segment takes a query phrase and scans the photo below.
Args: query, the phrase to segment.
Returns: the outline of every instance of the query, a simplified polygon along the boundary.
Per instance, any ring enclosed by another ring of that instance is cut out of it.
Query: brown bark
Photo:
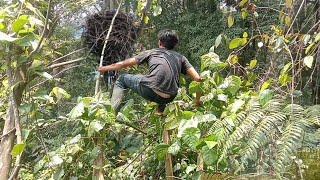
[[[165,164],[166,174],[166,179],[168,180],[172,180],[174,179],[173,170],[172,158],[171,154],[167,153],[166,156]],[[168,130],[164,130],[163,133],[163,142],[166,144],[170,145],[170,134]]]

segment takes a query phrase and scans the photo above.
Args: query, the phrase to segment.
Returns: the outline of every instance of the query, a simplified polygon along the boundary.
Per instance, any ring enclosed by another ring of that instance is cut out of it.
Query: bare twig
[[[63,59],[71,55],[81,51],[87,48],[82,48],[77,50],[76,50],[65,55],[63,55],[63,56],[56,59],[51,62],[51,64],[55,64],[54,63]]]
[[[7,132],[7,133],[0,136],[0,140],[4,137],[15,131],[15,128],[12,129]]]
[[[30,54],[28,58],[31,59],[34,54],[38,51],[44,39],[45,34],[47,29],[49,18],[49,13],[51,9],[51,0],[48,1],[48,6],[46,16],[44,27],[43,31],[42,32],[39,42],[37,46]]]
[[[305,0],[303,0],[301,3],[301,4],[292,22],[288,30],[287,31],[286,35],[284,36],[287,36],[289,34],[292,27],[295,22],[296,19],[302,8],[304,4]]]
[[[66,65],[81,61],[86,58],[82,57],[74,60],[72,60],[65,62],[59,63],[48,66],[47,69],[51,69]]]
[[[107,35],[105,39],[104,45],[102,51],[100,58],[99,68],[100,67],[103,65],[103,60],[105,52],[106,46],[108,42],[110,35],[110,34],[112,30],[115,19],[119,12],[122,2],[122,0],[121,0],[118,7],[116,12],[113,17],[110,25],[109,28]],[[95,91],[95,95],[97,95],[99,90],[100,80],[100,78],[97,78],[96,82]]]

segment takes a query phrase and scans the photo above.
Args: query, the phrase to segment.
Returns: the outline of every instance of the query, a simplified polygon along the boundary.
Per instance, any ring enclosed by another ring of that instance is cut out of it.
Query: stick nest
[[[124,59],[133,52],[134,48],[134,43],[137,37],[138,27],[136,22],[134,16],[119,12],[116,17],[107,43],[104,55],[103,65],[106,65],[114,63]],[[107,33],[113,17],[117,11],[106,11],[104,12],[100,12],[87,17],[84,29],[83,37],[86,45],[91,53],[99,57],[101,56],[102,51]]]

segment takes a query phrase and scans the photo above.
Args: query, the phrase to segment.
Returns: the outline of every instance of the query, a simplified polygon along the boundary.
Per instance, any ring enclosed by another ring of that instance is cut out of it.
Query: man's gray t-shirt
[[[165,48],[159,48],[145,51],[136,56],[135,57],[139,65],[143,63],[148,63],[149,69],[149,74],[142,77],[141,83],[146,86],[164,93],[172,95],[176,95],[178,90],[179,85],[180,73],[186,74],[188,69],[192,67],[187,58],[180,54],[174,51],[163,49]]]

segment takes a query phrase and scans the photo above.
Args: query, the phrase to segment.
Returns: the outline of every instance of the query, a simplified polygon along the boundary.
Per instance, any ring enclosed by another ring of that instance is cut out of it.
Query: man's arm
[[[187,71],[187,73],[192,79],[193,80],[198,82],[202,82],[203,80],[197,72],[192,66],[191,69],[190,67]],[[200,92],[196,92],[196,97],[195,102],[196,106],[201,106],[202,102],[201,104],[200,98],[202,94]]]
[[[115,71],[120,70],[124,68],[131,67],[138,64],[137,60],[134,58],[130,58],[128,59],[127,59],[123,61],[118,62],[110,65],[99,67],[98,71],[101,73],[104,73],[108,71]]]
[[[193,80],[198,82],[202,82],[203,80],[197,72],[192,66],[191,69],[190,67],[187,71],[187,73],[192,79]]]

